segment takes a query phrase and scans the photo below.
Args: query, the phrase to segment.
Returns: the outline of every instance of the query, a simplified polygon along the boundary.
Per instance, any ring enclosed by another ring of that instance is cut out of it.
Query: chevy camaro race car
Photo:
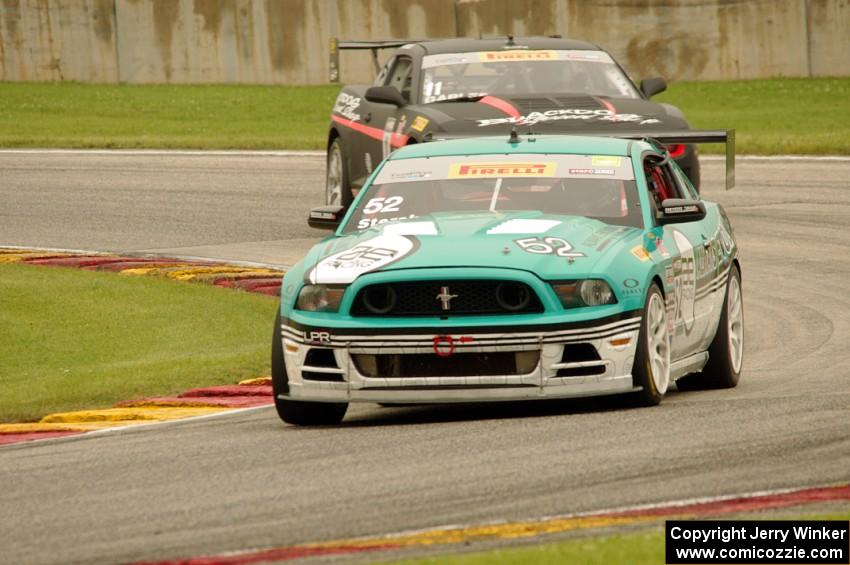
[[[428,403],[537,399],[630,393],[642,404],[658,404],[673,380],[691,387],[735,387],[743,362],[743,307],[737,247],[728,218],[719,204],[704,201],[660,142],[599,137],[514,135],[427,143],[399,149],[377,167],[350,208],[327,206],[311,210],[310,226],[335,229],[335,234],[318,243],[283,279],[272,347],[272,377],[277,414],[287,423],[329,424],[341,422],[349,402]]]
[[[610,55],[592,43],[545,37],[508,39],[455,39],[422,41],[340,42],[339,49],[373,49],[399,47],[379,72],[373,86],[345,86],[333,105],[327,145],[326,204],[350,204],[353,190],[359,189],[377,164],[396,148],[425,140],[498,135],[516,128],[519,132],[612,134],[623,131],[646,132],[684,130],[690,128],[681,111],[672,105],[651,102],[649,98],[667,88],[663,78],[644,79],[638,88]],[[667,149],[699,190],[699,165],[693,145],[676,144]]]

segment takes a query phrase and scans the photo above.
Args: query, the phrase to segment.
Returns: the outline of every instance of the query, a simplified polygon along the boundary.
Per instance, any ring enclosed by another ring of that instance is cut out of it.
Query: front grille
[[[426,316],[518,314],[543,313],[543,306],[535,292],[526,284],[513,281],[469,280],[465,281],[435,281],[370,285],[360,290],[354,300],[351,311],[352,316]]]
[[[526,351],[521,352],[456,353],[445,357],[433,354],[352,354],[352,358],[359,372],[366,377],[375,378],[457,377],[516,375],[528,374],[536,368],[539,360],[540,351]]]

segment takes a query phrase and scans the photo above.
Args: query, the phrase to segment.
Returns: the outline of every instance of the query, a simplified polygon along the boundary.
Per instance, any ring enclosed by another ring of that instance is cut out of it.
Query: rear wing
[[[725,143],[725,172],[726,190],[732,189],[735,185],[735,129],[727,130],[688,130],[664,132],[647,132],[619,133],[611,132],[610,137],[644,140],[662,146],[673,144]]]
[[[340,79],[339,60],[339,50],[370,50],[372,55],[372,59],[376,75],[380,72],[381,68],[378,58],[378,50],[397,48],[410,43],[415,43],[422,40],[412,39],[372,40],[341,40],[333,37],[330,41],[329,76],[330,83],[338,83]]]

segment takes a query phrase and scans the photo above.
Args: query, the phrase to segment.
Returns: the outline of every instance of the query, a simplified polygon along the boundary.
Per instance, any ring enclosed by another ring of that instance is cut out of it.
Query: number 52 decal
[[[561,257],[573,258],[582,257],[586,257],[585,253],[573,250],[573,246],[567,241],[563,239],[555,237],[531,237],[514,240],[516,244],[526,251],[535,254],[554,254]]]

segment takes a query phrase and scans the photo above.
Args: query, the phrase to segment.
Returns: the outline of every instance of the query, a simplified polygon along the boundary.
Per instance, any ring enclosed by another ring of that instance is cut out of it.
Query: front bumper
[[[345,335],[344,330],[329,331],[315,328],[295,327],[283,321],[281,329],[289,392],[282,397],[298,400],[325,402],[446,403],[577,397],[621,393],[635,390],[631,376],[640,325],[640,317],[601,320],[597,323],[565,324],[558,327],[525,331],[521,325],[509,333],[488,332],[486,327],[450,334],[424,333],[429,330],[400,330],[397,334],[388,329],[372,335],[358,334]],[[452,355],[530,352],[537,363],[506,375],[490,370],[486,374],[452,375],[411,376],[403,374],[391,376],[369,376],[355,360],[365,355],[397,356],[410,355],[432,355],[435,360],[450,360]],[[593,346],[599,357],[592,360],[572,358],[573,352],[588,349],[587,345]],[[314,361],[321,358],[321,365]]]

